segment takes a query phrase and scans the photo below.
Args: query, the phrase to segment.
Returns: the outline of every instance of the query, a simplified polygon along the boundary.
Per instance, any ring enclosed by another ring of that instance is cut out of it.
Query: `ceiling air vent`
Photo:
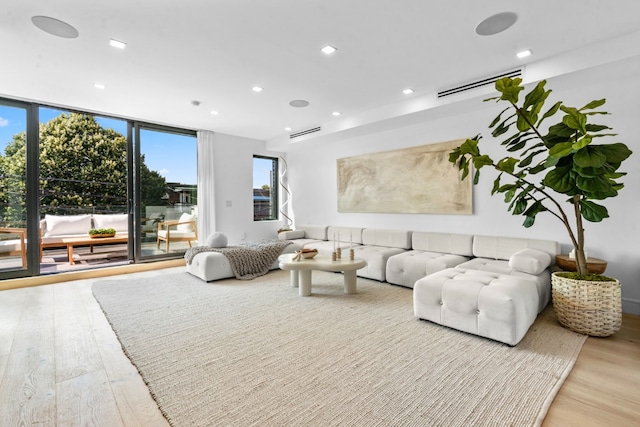
[[[309,134],[321,131],[321,127],[319,125],[318,127],[310,128],[305,130],[290,134],[290,139],[292,139]]]
[[[504,77],[512,77],[510,78],[519,77],[522,75],[522,68],[502,73],[497,75],[473,82],[449,89],[438,92],[437,97],[440,98],[471,90],[480,87],[493,84],[498,80]]]

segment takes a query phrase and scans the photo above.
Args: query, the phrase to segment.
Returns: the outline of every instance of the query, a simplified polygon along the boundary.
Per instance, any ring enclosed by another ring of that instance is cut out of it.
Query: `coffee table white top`
[[[303,258],[298,261],[293,261],[293,258],[297,255],[294,253],[292,254],[284,254],[279,256],[279,267],[283,270],[312,270],[331,271],[336,272],[357,270],[366,266],[367,264],[365,260],[359,259],[350,260],[348,257],[335,260],[335,261],[330,257],[318,255],[310,259],[305,259]]]

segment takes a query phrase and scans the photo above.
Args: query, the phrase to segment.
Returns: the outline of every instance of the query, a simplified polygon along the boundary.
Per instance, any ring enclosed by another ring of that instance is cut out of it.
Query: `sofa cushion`
[[[522,249],[529,248],[540,250],[549,253],[553,263],[556,255],[560,253],[560,245],[557,241],[518,238],[489,236],[474,236],[473,241],[473,255],[476,257],[509,260],[514,253]]]
[[[91,215],[67,215],[63,216],[46,214],[45,219],[46,229],[44,233],[45,237],[64,235],[88,235],[88,232],[92,227]]]
[[[540,251],[535,249],[525,248],[513,254],[509,260],[509,266],[514,269],[523,272],[535,275],[542,273],[551,263],[551,256],[546,252]]]
[[[412,232],[412,249],[421,251],[460,255],[466,257],[473,256],[473,236],[465,234],[439,233],[434,232]]]
[[[123,233],[128,232],[128,214],[93,214],[93,228],[99,229],[108,228],[112,228],[116,230],[116,232]]]
[[[419,251],[415,250],[411,250],[389,257],[386,264],[386,281],[392,284],[413,288],[416,281],[432,273],[456,266],[470,259],[464,256],[447,253]]]
[[[357,245],[362,244],[362,236],[363,228],[353,227],[349,227],[329,226],[327,230],[327,240],[340,242],[341,245],[345,243],[348,245],[352,244]]]
[[[362,244],[364,245],[388,247],[389,248],[397,248],[407,250],[411,248],[411,232],[404,230],[368,229],[362,230]]]
[[[327,235],[327,230],[328,226],[310,225],[299,225],[296,230],[303,230],[305,234],[303,236],[307,239],[322,240],[320,241],[328,240]]]
[[[286,231],[280,232],[277,237],[281,240],[287,240],[300,239],[305,237],[305,231],[303,230],[289,230],[291,231]]]

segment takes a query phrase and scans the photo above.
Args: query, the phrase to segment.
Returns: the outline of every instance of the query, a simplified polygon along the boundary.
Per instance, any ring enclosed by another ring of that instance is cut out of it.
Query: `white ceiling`
[[[508,70],[584,46],[640,30],[639,0],[489,0],[394,0],[111,0],[105,3],[83,0],[2,0],[0,11],[0,38],[2,49],[0,72],[0,96],[38,101],[43,103],[192,129],[200,129],[265,140],[289,133],[283,129],[288,125],[294,132],[335,120],[330,113],[340,110],[343,119],[374,109]],[[492,36],[479,36],[473,31],[477,24],[492,14],[508,11],[518,13],[519,21],[505,32]],[[66,39],[46,34],[30,22],[33,15],[47,15],[71,24],[79,31],[79,38]],[[310,102],[307,108],[290,108],[289,101],[301,98]],[[108,45],[110,37],[127,43],[127,50],[119,50]],[[519,61],[514,54],[524,49],[532,49],[535,55]],[[327,43],[339,49],[329,57],[319,51]],[[403,88],[415,88],[414,95],[403,95]],[[104,83],[106,90],[94,89],[94,82]],[[265,88],[260,94],[250,90],[255,85]],[[200,107],[191,106],[191,100],[200,100]]]

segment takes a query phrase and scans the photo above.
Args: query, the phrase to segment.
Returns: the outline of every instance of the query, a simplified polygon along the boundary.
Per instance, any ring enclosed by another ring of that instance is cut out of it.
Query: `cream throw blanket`
[[[202,252],[219,252],[226,256],[229,261],[232,270],[236,278],[242,280],[250,280],[266,274],[282,252],[286,246],[290,245],[292,242],[284,240],[263,240],[259,241],[243,243],[237,246],[233,246],[222,248],[215,248],[207,246],[201,246],[193,247],[187,250],[184,257],[187,263],[190,264],[195,256]]]

